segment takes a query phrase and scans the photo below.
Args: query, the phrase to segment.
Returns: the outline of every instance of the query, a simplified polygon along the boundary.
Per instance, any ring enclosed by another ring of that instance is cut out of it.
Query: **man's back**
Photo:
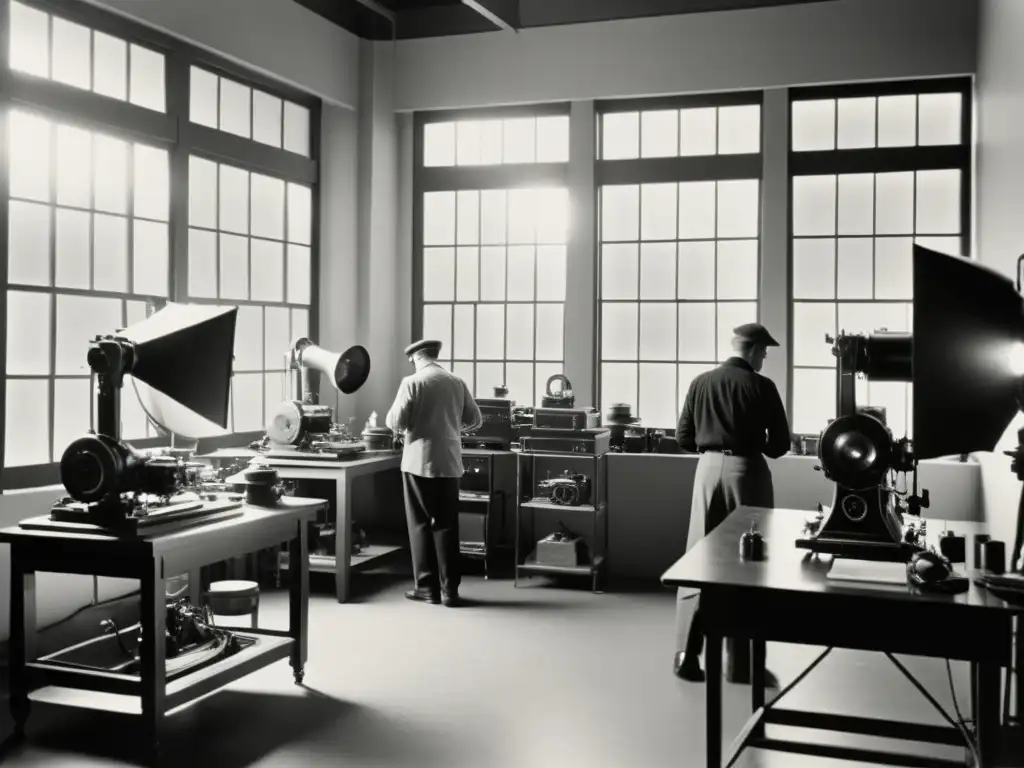
[[[742,359],[730,358],[720,366],[695,378],[688,391],[677,430],[677,439],[684,450],[728,450],[741,455],[757,455],[763,453],[775,459],[790,450],[790,438],[788,421],[777,389],[771,380],[758,374]]]
[[[387,417],[387,425],[397,433],[405,432],[405,444],[402,463],[402,471],[425,477],[461,477],[463,471],[461,453],[461,432],[463,426],[472,426],[479,421],[479,410],[464,381],[436,364],[429,364],[402,380],[395,403]]]

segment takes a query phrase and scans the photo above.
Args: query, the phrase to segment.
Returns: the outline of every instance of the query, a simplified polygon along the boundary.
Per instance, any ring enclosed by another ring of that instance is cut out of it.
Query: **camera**
[[[577,506],[589,504],[591,500],[591,479],[584,474],[573,474],[567,469],[560,477],[544,479],[537,484],[539,488],[549,491],[549,498],[552,503],[563,506]]]

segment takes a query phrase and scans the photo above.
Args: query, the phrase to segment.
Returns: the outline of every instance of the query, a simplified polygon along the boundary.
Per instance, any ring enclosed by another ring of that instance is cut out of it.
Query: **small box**
[[[578,537],[556,540],[549,536],[537,542],[536,561],[538,565],[565,567],[579,567],[587,564],[586,546],[584,541]]]

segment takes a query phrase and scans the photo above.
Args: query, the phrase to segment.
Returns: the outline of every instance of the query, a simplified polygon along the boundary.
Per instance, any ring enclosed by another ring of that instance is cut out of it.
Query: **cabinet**
[[[459,527],[460,553],[463,558],[482,560],[485,578],[489,578],[493,553],[504,527],[505,493],[497,486],[496,451],[480,449],[464,449],[462,453],[463,475],[460,481],[459,506]]]
[[[519,586],[520,579],[537,575],[590,577],[592,591],[603,592],[607,550],[607,519],[605,455],[519,452],[517,456],[517,495],[515,533],[515,585]],[[560,541],[544,541],[548,534],[567,531],[573,534]]]

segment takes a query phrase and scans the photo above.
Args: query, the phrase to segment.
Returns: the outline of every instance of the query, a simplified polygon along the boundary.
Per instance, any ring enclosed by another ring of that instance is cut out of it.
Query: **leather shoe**
[[[752,684],[752,674],[749,670],[744,672],[728,671],[726,677],[728,682],[736,684]],[[780,687],[778,679],[770,670],[765,670],[765,689],[777,689]]]
[[[457,591],[444,592],[444,590],[441,595],[441,602],[447,607],[459,607],[461,604],[461,600]]]
[[[440,604],[441,600],[438,592],[425,588],[415,588],[405,593],[405,597],[410,600],[435,604]]]
[[[675,676],[685,681],[698,683],[705,682],[706,676],[700,666],[699,657],[693,656],[688,657],[684,652],[676,652],[674,659],[673,669]]]

